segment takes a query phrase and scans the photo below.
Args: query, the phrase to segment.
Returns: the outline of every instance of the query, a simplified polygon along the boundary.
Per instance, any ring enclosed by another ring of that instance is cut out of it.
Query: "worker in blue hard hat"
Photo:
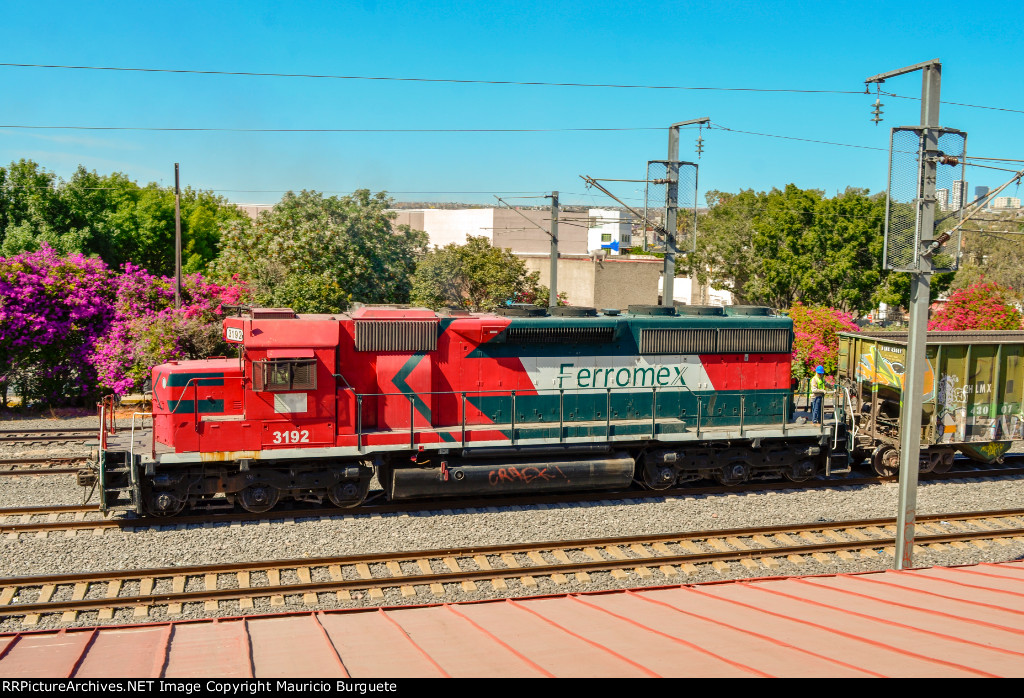
[[[825,371],[823,366],[817,365],[811,380],[811,392],[813,396],[811,415],[813,424],[822,424],[822,411],[824,396],[828,386],[824,377]]]

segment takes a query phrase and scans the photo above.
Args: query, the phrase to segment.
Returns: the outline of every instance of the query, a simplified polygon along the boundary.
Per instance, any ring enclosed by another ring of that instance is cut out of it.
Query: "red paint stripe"
[[[918,605],[897,602],[888,598],[884,603],[891,606],[922,612],[928,614],[1016,634],[1024,635],[1024,630],[937,610]],[[879,601],[878,597],[844,588],[834,587],[822,584],[816,583],[816,578],[796,579],[797,581],[820,588],[873,601]],[[910,593],[917,593],[919,589],[898,585],[886,585],[890,588],[904,590]],[[990,606],[987,604],[981,604],[962,599],[955,600],[977,606]],[[1004,607],[991,607],[1003,611]]]
[[[641,593],[630,590],[626,592],[632,594],[647,602],[667,608],[684,615],[695,618],[738,632],[747,636],[757,638],[775,646],[790,650],[852,670],[880,678],[885,678],[885,675],[843,661],[831,656],[814,652],[770,636],[724,622],[716,618],[684,610],[665,602],[650,598]]]
[[[589,645],[607,653],[634,667],[651,677],[656,678],[663,678],[663,677],[635,661],[595,641],[576,633],[535,611],[526,607],[514,599],[506,599],[506,602],[516,608],[531,614],[556,628],[562,632],[575,638]]]
[[[976,642],[955,636],[926,629],[892,620],[885,619],[869,614],[841,607],[768,588],[760,588],[761,591],[809,604],[839,611],[845,614],[875,622],[929,635],[957,643],[970,645],[990,650],[1002,652],[1016,656],[1024,656],[1024,653],[1000,648],[990,645]],[[909,608],[927,613],[929,609],[894,603],[886,599],[883,604]],[[935,612],[936,615],[959,618],[951,614]],[[807,583],[800,579],[796,579],[796,583]],[[876,598],[865,596],[865,597],[878,602]]]
[[[768,610],[763,607],[706,593],[692,586],[691,591],[710,598],[745,608],[752,611],[810,627],[832,634],[902,655],[945,666],[981,676],[997,678],[997,676],[964,665],[909,651],[894,645],[889,644],[841,630],[835,627],[800,619],[793,618],[784,614]],[[824,606],[801,598],[801,602],[814,606]],[[738,582],[740,586],[754,587]],[[759,585],[758,590],[764,590]]]
[[[169,662],[169,650],[172,636],[176,627],[173,621],[166,625],[163,635],[163,651],[155,657],[152,675],[158,678],[164,677],[167,666]],[[136,626],[140,628],[146,626]]]
[[[569,599],[606,614],[648,632],[682,645],[695,651],[718,660],[733,667],[764,678],[776,678],[772,675],[749,666],[727,658],[673,635],[655,629],[630,618],[581,599],[572,594]],[[626,595],[631,595],[633,590],[626,590]]]
[[[77,673],[82,663],[95,641],[98,634],[97,628],[93,628],[89,633],[89,638],[84,644],[78,658],[73,664],[71,668],[66,675],[65,678],[73,678]],[[60,634],[64,634],[64,629],[61,629]]]
[[[551,678],[556,678],[556,676],[531,660],[523,654],[512,647],[492,633],[484,628],[464,614],[458,611],[450,604],[447,603],[442,606],[464,620],[493,641],[513,654],[526,664],[546,677]]]
[[[945,600],[950,600],[1007,613],[1024,615],[1024,611],[1004,606],[963,598],[959,596],[943,594],[914,587],[897,584],[881,579],[862,577],[861,579],[870,583],[882,585],[891,588],[909,591]],[[967,586],[954,581],[936,577],[924,576],[921,578],[940,583],[949,584],[955,586]],[[991,588],[969,585],[973,588],[988,592],[995,591]]]
[[[389,616],[383,608],[380,608],[378,612],[402,634],[417,651],[424,658],[437,669],[438,672],[445,678],[452,678],[422,647],[417,644],[399,623]]]
[[[333,654],[342,673],[342,678],[352,678],[346,667],[330,635],[320,620],[321,611],[311,613],[311,617],[314,621],[325,639]]]

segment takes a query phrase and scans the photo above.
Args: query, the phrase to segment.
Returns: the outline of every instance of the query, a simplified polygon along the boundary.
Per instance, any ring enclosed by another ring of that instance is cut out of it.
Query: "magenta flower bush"
[[[935,312],[928,324],[928,329],[942,331],[975,330],[1019,330],[1022,326],[1022,317],[1020,312],[1004,300],[1002,290],[998,284],[990,282],[979,282],[965,289],[958,290],[951,295],[948,302]]]
[[[173,281],[128,264],[120,275],[111,272],[101,260],[77,254],[61,257],[45,243],[39,251],[0,259],[0,407],[6,406],[9,392],[17,392],[25,405],[59,406],[89,404],[102,393],[124,394],[141,386],[152,365],[171,359],[199,358],[227,352],[221,336],[220,315],[225,304],[239,304],[249,297],[248,285],[241,282],[225,285],[210,283],[197,274],[183,278],[182,308],[174,309]]]
[[[787,313],[794,323],[793,375],[799,379],[810,375],[817,365],[823,365],[827,374],[834,374],[838,366],[839,333],[859,331],[859,327],[853,323],[853,315],[833,308],[804,306],[801,302],[795,302]]]
[[[21,395],[24,403],[40,403],[52,406],[80,402],[94,395],[97,385],[97,375],[93,360],[96,345],[110,324],[114,294],[110,281],[111,274],[103,261],[78,254],[60,257],[45,243],[40,250],[0,259],[0,406],[5,405],[8,393],[12,388]]]
[[[149,274],[145,269],[126,263],[124,273],[115,279],[116,293],[113,318],[109,330],[97,345],[95,362],[101,387],[119,395],[141,388],[152,366],[170,360],[201,358],[216,354],[225,354],[228,349],[221,336],[222,328],[220,320],[224,305],[236,305],[247,299],[250,291],[245,283],[236,281],[236,285],[221,285],[208,282],[199,273],[182,278],[182,308],[174,309],[174,282],[171,278]]]

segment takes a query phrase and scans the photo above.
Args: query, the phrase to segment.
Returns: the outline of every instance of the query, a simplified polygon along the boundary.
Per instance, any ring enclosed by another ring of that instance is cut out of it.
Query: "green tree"
[[[213,266],[214,272],[224,279],[236,274],[252,283],[255,302],[269,306],[290,307],[299,312],[341,312],[353,302],[376,303],[406,303],[409,299],[412,275],[418,258],[425,253],[428,239],[424,232],[411,230],[406,226],[392,227],[394,214],[388,211],[391,201],[383,192],[373,195],[367,190],[359,190],[352,195],[324,197],[322,193],[310,191],[288,192],[272,211],[262,212],[254,223],[247,220],[231,221],[222,232],[220,253]]]
[[[881,265],[885,208],[884,195],[870,196],[867,190],[851,188],[829,199],[817,190],[803,190],[791,184],[768,192],[742,191],[736,194],[713,191],[706,195],[711,208],[699,219],[697,252],[687,258],[684,269],[704,283],[731,290],[739,303],[765,304],[784,310],[797,302],[832,307],[848,312],[865,311],[881,301],[896,305],[906,304],[909,298],[909,276],[886,271]],[[932,284],[941,290],[949,278],[937,275]]]
[[[0,255],[9,256],[25,251],[36,251],[44,242],[61,254],[81,253],[98,256],[115,270],[130,262],[162,275],[174,275],[174,191],[153,183],[141,187],[122,173],[102,175],[79,166],[69,181],[64,182],[32,161],[22,160],[0,170]],[[185,188],[181,198],[183,262],[184,273],[202,272],[217,255],[221,228],[230,222],[246,218],[245,213],[213,193]]]
[[[548,296],[538,284],[539,272],[527,272],[524,262],[508,250],[494,247],[486,237],[467,236],[466,245],[460,245],[453,243],[432,251],[423,258],[416,270],[412,288],[412,303],[432,308],[454,307],[477,311],[484,311],[529,298],[546,300]]]

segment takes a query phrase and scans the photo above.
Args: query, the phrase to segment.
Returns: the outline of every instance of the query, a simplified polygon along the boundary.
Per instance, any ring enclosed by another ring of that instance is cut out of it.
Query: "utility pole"
[[[912,566],[912,555],[914,543],[924,381],[926,358],[927,328],[932,260],[930,254],[919,254],[918,270],[911,274],[911,291],[907,351],[907,366],[902,391],[899,484],[895,569],[899,570]],[[917,229],[920,237],[919,252],[933,249],[934,237],[939,115],[941,76],[941,62],[937,59],[871,77],[865,83],[880,83],[890,78],[918,70],[922,70],[921,124],[924,142],[922,157]]]
[[[676,223],[678,204],[679,159],[679,128],[686,125],[708,123],[711,119],[704,117],[675,123],[669,127],[668,159],[667,168],[668,182],[666,194],[666,240],[663,273],[662,296],[662,306],[674,307],[674,284],[675,262],[677,252],[676,237]]]
[[[179,163],[175,163],[175,270],[175,309],[181,308],[181,291],[182,283],[181,260],[182,256],[181,235],[180,200]]]
[[[559,206],[559,191],[553,191],[550,197],[552,201],[551,206],[550,247],[550,271],[549,294],[549,307],[555,307],[558,305],[557,288],[557,277],[559,253],[558,234]]]

